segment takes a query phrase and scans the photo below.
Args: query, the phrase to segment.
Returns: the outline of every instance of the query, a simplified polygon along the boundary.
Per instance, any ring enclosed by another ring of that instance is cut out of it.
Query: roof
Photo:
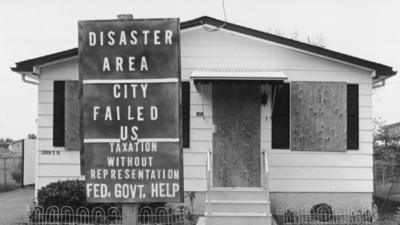
[[[378,63],[359,58],[313,45],[265,32],[261,31],[238,25],[206,16],[204,16],[189,21],[183,22],[180,25],[181,30],[187,29],[207,24],[225,29],[231,31],[251,36],[291,47],[308,52],[355,65],[373,70],[375,71],[375,78],[386,78],[394,75],[398,72],[393,71],[392,67]],[[17,72],[33,72],[34,66],[42,65],[48,63],[71,57],[77,56],[79,52],[77,48],[67,50],[35,58],[17,62],[15,67],[12,67],[11,70]]]
[[[384,126],[385,129],[393,128],[400,127],[400,122],[396,122],[398,123],[395,123]]]

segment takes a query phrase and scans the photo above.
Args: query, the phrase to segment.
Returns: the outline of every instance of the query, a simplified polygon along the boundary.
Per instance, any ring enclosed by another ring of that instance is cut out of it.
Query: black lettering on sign
[[[86,179],[86,193],[88,202],[118,202],[122,203],[145,202],[183,202],[183,167],[181,127],[181,100],[180,93],[181,83],[179,45],[179,21],[175,19],[155,19],[153,20],[106,21],[79,21],[79,71],[83,86],[83,103],[82,107],[85,175]]]

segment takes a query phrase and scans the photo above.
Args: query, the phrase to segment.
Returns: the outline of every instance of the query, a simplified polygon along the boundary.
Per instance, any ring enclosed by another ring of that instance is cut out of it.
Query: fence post
[[[6,178],[7,174],[7,172],[6,168],[7,170],[6,161],[7,158],[3,158],[4,162],[4,190],[7,190],[7,176]]]
[[[125,203],[127,204],[122,204],[122,225],[138,225],[138,205],[137,203],[131,204]]]

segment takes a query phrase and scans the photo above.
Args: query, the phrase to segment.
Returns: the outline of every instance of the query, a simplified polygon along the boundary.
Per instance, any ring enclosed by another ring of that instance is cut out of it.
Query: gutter
[[[21,77],[22,81],[26,83],[31,84],[38,86],[39,84],[39,82],[34,82],[36,81],[26,79],[26,74],[22,73],[21,72]]]
[[[15,72],[20,73],[22,81],[25,83],[32,84],[38,86],[39,84],[38,80],[34,80],[36,79],[31,77],[36,76],[38,77],[40,74],[40,70],[38,66],[33,66],[32,71],[33,72],[22,72],[14,70],[16,68],[10,68]],[[27,79],[27,74],[34,75],[30,77],[33,79]]]
[[[379,83],[377,83],[373,85],[372,89],[374,89],[381,88],[385,86],[385,80],[383,80]]]

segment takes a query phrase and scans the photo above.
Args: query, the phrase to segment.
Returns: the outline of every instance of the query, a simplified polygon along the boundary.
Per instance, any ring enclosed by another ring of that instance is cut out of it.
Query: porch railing
[[[264,189],[268,190],[268,184],[269,168],[267,154],[267,152],[266,151],[262,151],[262,155],[263,169],[263,185]]]
[[[210,193],[209,193],[211,189],[211,172],[212,164],[211,166],[212,158],[212,153],[210,149],[207,151],[206,168],[206,175],[207,183],[206,200],[206,208],[205,212],[206,212],[208,216],[211,215],[211,208]]]

